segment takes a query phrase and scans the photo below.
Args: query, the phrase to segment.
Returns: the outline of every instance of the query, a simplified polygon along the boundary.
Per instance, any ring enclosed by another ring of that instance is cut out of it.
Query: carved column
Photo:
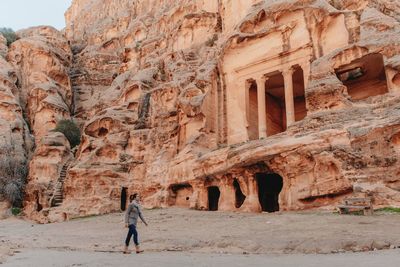
[[[304,86],[305,90],[308,86],[310,77],[310,62],[307,62],[303,64],[302,63],[301,67],[303,71]]]
[[[284,82],[285,92],[285,97],[286,115],[287,127],[288,127],[295,122],[294,98],[293,91],[293,70],[294,69],[290,68],[288,69],[283,71]]]
[[[245,91],[245,101],[246,123],[246,127],[249,127],[250,117],[250,89],[252,84],[252,80],[246,80],[244,81]],[[241,84],[243,84],[242,82]]]
[[[256,79],[257,86],[257,90],[258,110],[258,120],[259,138],[266,138],[267,136],[266,114],[266,90],[265,86],[266,78],[263,76],[261,76]]]

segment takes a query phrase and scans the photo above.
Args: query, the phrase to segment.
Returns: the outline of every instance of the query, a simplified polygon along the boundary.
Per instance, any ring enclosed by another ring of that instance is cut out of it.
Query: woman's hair
[[[137,197],[138,193],[133,193],[135,194],[130,195],[130,200],[131,202]]]

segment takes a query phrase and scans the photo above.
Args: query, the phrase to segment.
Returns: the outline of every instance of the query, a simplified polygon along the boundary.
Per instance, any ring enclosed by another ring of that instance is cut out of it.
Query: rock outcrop
[[[33,146],[33,141],[28,126],[23,117],[23,111],[19,103],[19,80],[17,75],[17,71],[4,57],[8,50],[6,39],[0,34],[0,133],[0,161],[4,163],[12,161],[18,163],[14,166],[26,166],[30,152]],[[2,208],[11,206],[1,195],[0,198],[0,205]],[[7,170],[1,170],[1,175],[5,174]],[[0,164],[5,168],[8,164]],[[3,175],[1,179],[6,179]]]
[[[365,194],[373,197],[375,206],[400,205],[399,189],[400,127],[398,105],[400,101],[400,21],[398,3],[392,0],[306,0],[276,0],[272,1],[248,0],[225,0],[217,1],[195,0],[124,0],[112,1],[74,0],[66,15],[67,26],[62,34],[49,27],[28,29],[19,33],[20,39],[11,45],[8,57],[19,81],[15,91],[38,146],[31,162],[26,207],[29,216],[45,222],[87,215],[112,212],[125,208],[127,195],[133,192],[141,192],[146,207],[162,207],[173,205],[197,209],[255,211],[295,210],[322,207],[333,208],[343,197],[353,194]],[[70,150],[61,137],[47,134],[61,118],[75,118],[82,130],[82,140],[73,162]],[[70,163],[63,186],[63,201],[60,207],[52,207],[46,189],[51,182],[57,181],[60,171],[66,162]],[[46,168],[46,157],[52,159]]]
[[[49,207],[49,193],[54,186],[54,179],[57,180],[58,174],[66,158],[71,157],[69,150],[65,143],[68,143],[63,135],[49,132],[54,129],[58,121],[71,118],[70,113],[72,105],[72,93],[69,75],[72,54],[68,42],[62,34],[52,27],[36,27],[17,32],[18,40],[12,43],[7,50],[7,61],[1,58],[5,66],[0,67],[4,77],[9,77],[2,83],[10,89],[4,91],[7,95],[0,98],[8,109],[8,113],[2,110],[1,114],[5,124],[1,126],[4,143],[12,145],[26,162],[30,158],[28,183],[25,195],[25,214],[36,220],[42,216],[35,217],[37,211]],[[30,136],[35,138],[36,148],[32,156],[33,144]]]

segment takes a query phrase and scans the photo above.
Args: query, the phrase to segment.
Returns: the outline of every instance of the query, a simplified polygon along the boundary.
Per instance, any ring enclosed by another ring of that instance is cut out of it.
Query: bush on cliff
[[[6,28],[2,27],[4,28],[0,28],[0,33],[6,38],[7,42],[7,46],[8,46],[12,43],[17,40],[17,36],[15,32],[10,28]]]
[[[24,160],[19,160],[14,154],[12,145],[4,145],[0,147],[0,202],[5,200],[11,203],[15,207],[22,207],[23,196],[24,188],[26,182],[26,178],[28,173],[27,162]]]
[[[79,128],[74,121],[70,120],[60,120],[57,124],[55,129],[52,131],[63,133],[69,142],[72,149],[80,144],[80,130]]]

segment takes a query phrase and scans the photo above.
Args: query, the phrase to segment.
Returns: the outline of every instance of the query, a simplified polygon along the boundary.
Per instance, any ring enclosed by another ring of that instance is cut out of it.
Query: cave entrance
[[[279,211],[279,193],[281,192],[283,185],[283,179],[279,174],[275,173],[257,173],[255,176],[257,182],[258,188],[258,192],[259,200],[262,210],[268,212],[274,212]]]
[[[128,191],[127,187],[122,187],[121,194],[121,210],[124,211],[126,210],[127,196],[127,189]]]
[[[335,70],[337,76],[347,88],[347,91],[352,100],[361,100],[373,96],[384,94],[388,92],[388,88],[383,56],[377,53],[373,53],[353,61],[349,64],[340,67]]]
[[[246,198],[246,197],[242,192],[240,186],[239,181],[235,178],[233,182],[233,186],[235,191],[235,206],[236,208],[240,208],[244,202]]]
[[[209,211],[217,211],[218,209],[219,200],[220,196],[220,191],[218,187],[216,186],[210,186],[212,187],[208,187],[208,207]]]

